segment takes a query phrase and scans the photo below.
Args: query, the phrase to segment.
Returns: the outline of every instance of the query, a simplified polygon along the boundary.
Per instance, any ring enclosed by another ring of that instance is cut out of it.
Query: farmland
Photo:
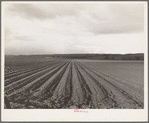
[[[144,61],[121,61],[117,62],[113,61],[91,60],[70,59],[64,58],[66,59],[58,58],[48,59],[44,57],[23,56],[15,56],[13,57],[7,57],[5,60],[5,67],[10,69],[10,71],[5,71],[4,80],[4,92],[10,103],[12,109],[20,108],[21,109],[28,109],[30,108],[35,109],[39,108],[40,109],[97,109],[140,109],[144,108]]]

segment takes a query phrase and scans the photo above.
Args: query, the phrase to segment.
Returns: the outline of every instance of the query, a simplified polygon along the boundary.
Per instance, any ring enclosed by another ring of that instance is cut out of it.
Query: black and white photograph
[[[2,3],[2,26],[1,59],[1,87],[2,99],[1,104],[2,112],[14,112],[28,112],[26,111],[35,112],[42,111],[51,112],[56,110],[58,112],[67,111],[71,111],[73,115],[78,115],[89,118],[88,116],[94,111],[102,112],[115,111],[124,113],[119,117],[125,117],[131,112],[136,112],[130,114],[133,118],[137,112],[142,111],[143,113],[137,118],[144,121],[147,119],[147,112],[144,114],[147,107],[148,100],[147,87],[148,83],[147,78],[147,56],[148,52],[147,33],[147,2],[143,1],[112,2],[90,1],[91,2],[69,1],[59,1],[55,2],[49,1],[28,1],[22,2],[10,1],[6,1]],[[3,119],[7,120],[9,113],[3,113],[8,115],[3,115]],[[127,121],[130,117],[122,118]],[[60,113],[61,116],[65,115],[65,113]],[[95,117],[99,120],[98,117],[96,113]],[[41,115],[37,115],[38,120]],[[107,119],[105,114],[103,118]],[[70,119],[69,114],[67,118]],[[64,118],[63,120],[68,120]]]

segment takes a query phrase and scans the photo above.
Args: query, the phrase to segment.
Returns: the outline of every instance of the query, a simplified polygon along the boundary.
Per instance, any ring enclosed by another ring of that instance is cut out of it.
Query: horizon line
[[[22,55],[23,57],[23,55],[27,56],[40,55],[87,55],[100,54],[100,55],[104,54],[107,55],[105,54],[115,55],[119,54],[120,55],[135,54],[145,54],[143,53],[71,53],[69,54],[26,54],[28,55],[22,54],[17,55],[13,54],[15,55],[11,54],[5,54],[5,56],[9,56],[13,55],[14,56],[18,56]]]

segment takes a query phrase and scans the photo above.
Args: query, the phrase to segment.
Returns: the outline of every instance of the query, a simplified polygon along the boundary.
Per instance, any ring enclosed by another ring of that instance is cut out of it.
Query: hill
[[[58,59],[56,58],[67,59],[86,59],[101,60],[144,60],[144,55],[143,53],[139,53],[137,54],[58,54],[42,55],[17,55],[20,57],[25,58],[23,57],[36,58],[38,57],[39,58],[56,59],[54,58]],[[6,55],[6,58],[12,57],[16,58],[18,56],[13,55]]]

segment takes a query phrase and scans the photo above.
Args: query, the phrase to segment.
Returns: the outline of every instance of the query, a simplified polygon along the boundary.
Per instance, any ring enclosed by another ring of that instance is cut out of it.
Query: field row
[[[61,109],[59,108],[65,109],[69,108],[73,109],[82,108],[94,109],[96,108],[100,109],[119,108],[143,108],[143,102],[137,98],[132,92],[129,87],[123,88],[120,82],[116,80],[110,75],[104,72],[95,70],[87,65],[77,61],[73,60],[69,61],[50,62],[48,63],[50,64],[38,66],[32,69],[21,70],[16,73],[12,73],[5,76],[5,94],[12,103],[12,108],[49,108],[56,109],[54,108]]]

